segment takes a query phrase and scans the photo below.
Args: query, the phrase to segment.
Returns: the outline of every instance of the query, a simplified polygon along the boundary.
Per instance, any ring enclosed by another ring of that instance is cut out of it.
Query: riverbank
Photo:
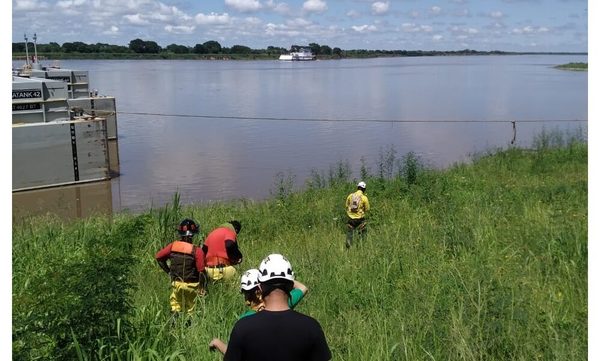
[[[153,259],[155,252],[174,239],[176,223],[186,216],[199,221],[202,236],[224,221],[235,218],[241,220],[240,247],[245,257],[239,271],[256,266],[267,253],[280,252],[289,257],[298,278],[311,289],[297,309],[320,320],[335,359],[351,360],[432,359],[586,359],[587,347],[587,144],[542,134],[533,150],[513,149],[479,157],[472,165],[457,165],[443,172],[423,169],[415,157],[404,157],[399,174],[373,174],[362,170],[372,207],[367,238],[349,250],[344,249],[343,199],[356,187],[341,164],[328,178],[315,173],[305,192],[293,193],[284,179],[271,201],[259,202],[244,200],[201,207],[180,207],[176,198],[171,206],[136,215],[120,214],[112,218],[97,217],[68,224],[49,218],[38,218],[13,225],[13,359],[24,359],[61,357],[67,359],[114,358],[220,360],[222,356],[208,351],[208,343],[214,336],[225,340],[244,307],[237,280],[211,285],[187,328],[182,322],[170,327],[168,303],[168,278]]]
[[[179,54],[165,52],[155,53],[79,53],[75,52],[65,53],[56,52],[54,53],[38,53],[38,59],[51,61],[56,60],[164,60],[278,60],[280,53],[232,54],[197,54],[193,53]],[[391,57],[456,56],[478,56],[501,55],[587,55],[587,53],[566,53],[502,52],[498,51],[494,52],[462,51],[445,52],[439,51],[406,51],[398,52],[392,51],[384,52],[362,51],[350,51],[340,55],[317,55],[317,60],[361,59],[366,58]],[[26,53],[12,53],[12,60],[25,60]]]

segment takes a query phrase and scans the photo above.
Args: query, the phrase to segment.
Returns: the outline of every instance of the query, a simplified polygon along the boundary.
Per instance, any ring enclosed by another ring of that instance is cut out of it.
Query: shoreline
[[[151,54],[131,53],[38,53],[38,59],[47,61],[60,60],[206,60],[210,61],[215,60],[278,60],[280,54],[187,54],[161,53]],[[391,54],[381,53],[337,56],[335,55],[317,55],[317,60],[365,59],[396,57],[421,57],[444,56],[481,56],[504,55],[561,55],[588,56],[588,53],[569,53],[529,52],[466,52],[461,51],[459,52],[410,52],[410,54]],[[12,53],[12,61],[25,60],[25,53]]]

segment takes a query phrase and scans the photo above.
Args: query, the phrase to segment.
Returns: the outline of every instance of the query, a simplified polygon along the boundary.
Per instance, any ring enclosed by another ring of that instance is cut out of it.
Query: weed
[[[13,225],[13,356],[14,360],[57,359],[122,360],[218,360],[222,356],[208,352],[208,343],[214,336],[225,340],[244,307],[237,280],[209,284],[208,296],[199,299],[189,327],[182,322],[171,327],[168,278],[152,257],[172,235],[179,218],[192,215],[207,229],[236,217],[245,225],[239,239],[244,260],[238,271],[257,266],[266,253],[281,252],[291,260],[297,279],[312,289],[296,309],[317,319],[322,326],[335,360],[498,360],[585,359],[587,355],[588,263],[587,144],[546,136],[533,151],[514,148],[481,156],[468,165],[456,165],[444,171],[425,169],[417,156],[406,154],[398,164],[390,149],[382,154],[376,178],[368,180],[371,206],[369,235],[358,247],[344,250],[343,203],[350,189],[355,189],[346,161],[330,167],[330,173],[314,172],[307,192],[293,193],[294,177],[289,173],[278,173],[271,199],[263,202],[238,201],[180,208],[177,198],[167,208],[138,215],[115,215],[111,220],[98,218],[69,224],[46,218]],[[379,179],[397,170],[401,178]],[[369,175],[366,165],[360,177]]]

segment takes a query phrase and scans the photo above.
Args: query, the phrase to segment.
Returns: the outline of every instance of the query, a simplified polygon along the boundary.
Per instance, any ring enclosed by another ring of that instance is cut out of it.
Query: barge
[[[88,71],[64,69],[54,67],[44,68],[37,62],[36,55],[31,63],[27,62],[23,68],[13,73],[12,88],[12,191],[17,192],[79,184],[108,180],[119,175],[118,136],[115,97],[99,96],[97,90],[89,91]]]

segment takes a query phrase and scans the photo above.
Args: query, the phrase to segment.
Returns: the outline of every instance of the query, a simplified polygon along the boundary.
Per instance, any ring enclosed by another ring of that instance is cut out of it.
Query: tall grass
[[[196,207],[181,207],[176,196],[172,205],[143,214],[87,219],[67,226],[52,218],[13,225],[13,359],[160,360],[221,360],[220,354],[209,352],[207,345],[214,336],[226,340],[233,325],[244,308],[236,280],[209,285],[208,296],[198,299],[198,308],[187,327],[185,318],[172,321],[168,305],[169,279],[154,261],[153,254],[176,236],[174,230],[181,217],[193,217],[201,224],[201,237],[222,222],[234,218],[243,222],[239,243],[245,258],[240,270],[257,266],[266,253],[279,252],[288,256],[299,279],[311,289],[297,309],[318,319],[323,327],[335,360],[570,360],[587,358],[587,147],[584,143],[564,140],[559,146],[549,134],[542,135],[534,150],[511,149],[478,157],[471,165],[460,164],[442,172],[425,169],[415,154],[399,157],[385,149],[373,175],[365,164],[358,175],[369,182],[368,195],[372,206],[367,237],[348,250],[344,248],[343,202],[356,185],[346,161],[331,167],[328,173],[314,171],[305,192],[293,192],[293,175],[283,173],[276,177],[272,201],[258,202],[247,200]],[[86,309],[94,312],[94,320],[83,317]],[[101,285],[103,294],[90,289]]]

